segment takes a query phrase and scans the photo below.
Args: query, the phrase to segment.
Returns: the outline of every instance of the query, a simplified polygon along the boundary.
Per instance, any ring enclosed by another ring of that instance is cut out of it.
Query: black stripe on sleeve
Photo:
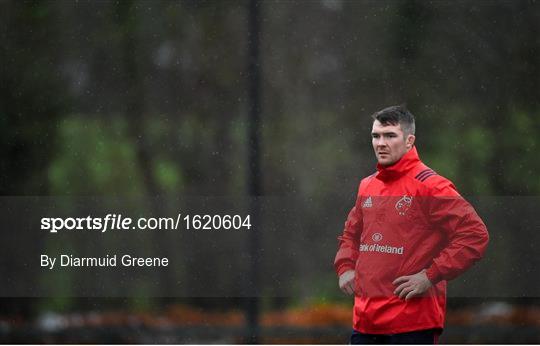
[[[427,169],[422,171],[418,174],[417,174],[415,178],[420,180],[423,176],[430,173],[434,173],[434,171],[430,169]]]
[[[427,179],[432,176],[437,175],[435,172],[431,172],[427,174],[422,176],[422,178],[418,179],[422,182],[423,182]]]

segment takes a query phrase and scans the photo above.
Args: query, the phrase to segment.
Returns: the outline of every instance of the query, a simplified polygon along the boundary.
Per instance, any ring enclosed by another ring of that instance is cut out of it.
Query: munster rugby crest
[[[404,216],[411,207],[412,205],[413,197],[404,195],[401,199],[396,202],[395,208],[400,216]]]

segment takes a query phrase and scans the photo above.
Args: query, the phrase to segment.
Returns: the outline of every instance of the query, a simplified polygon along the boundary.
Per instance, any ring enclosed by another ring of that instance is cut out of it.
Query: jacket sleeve
[[[359,252],[360,235],[363,227],[363,223],[362,212],[360,202],[361,196],[358,192],[355,205],[348,214],[342,235],[338,236],[339,248],[335,257],[334,267],[338,276],[349,270],[354,270]]]
[[[442,280],[451,280],[464,272],[483,257],[489,240],[487,228],[474,209],[457,191],[452,183],[443,177],[435,176],[430,183],[432,192],[428,202],[430,219],[435,230],[444,232],[448,241],[437,256],[433,260],[426,272],[428,279],[434,284]]]

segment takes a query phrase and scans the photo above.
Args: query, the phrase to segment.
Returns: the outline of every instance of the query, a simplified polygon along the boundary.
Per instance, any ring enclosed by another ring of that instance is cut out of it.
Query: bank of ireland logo
[[[386,244],[379,243],[384,239],[382,233],[377,232],[372,234],[371,239],[375,242],[370,244],[368,243],[361,243],[359,246],[359,251],[362,252],[371,253],[375,252],[382,253],[391,254],[404,255],[404,246],[394,246]]]
[[[400,216],[404,216],[411,207],[413,199],[413,197],[404,195],[401,199],[396,202],[395,208]]]
[[[373,204],[372,203],[372,199],[370,195],[364,202],[362,206],[364,208],[371,208]]]

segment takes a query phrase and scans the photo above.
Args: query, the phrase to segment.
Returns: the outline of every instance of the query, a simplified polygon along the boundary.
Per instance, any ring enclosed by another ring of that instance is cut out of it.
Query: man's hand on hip
[[[393,285],[398,285],[394,292],[399,298],[407,300],[420,295],[427,291],[432,285],[432,284],[425,273],[426,271],[425,269],[420,272],[412,275],[399,277],[393,281]]]
[[[355,271],[353,270],[348,270],[339,276],[339,286],[341,290],[345,293],[350,295],[354,294],[354,287]]]

